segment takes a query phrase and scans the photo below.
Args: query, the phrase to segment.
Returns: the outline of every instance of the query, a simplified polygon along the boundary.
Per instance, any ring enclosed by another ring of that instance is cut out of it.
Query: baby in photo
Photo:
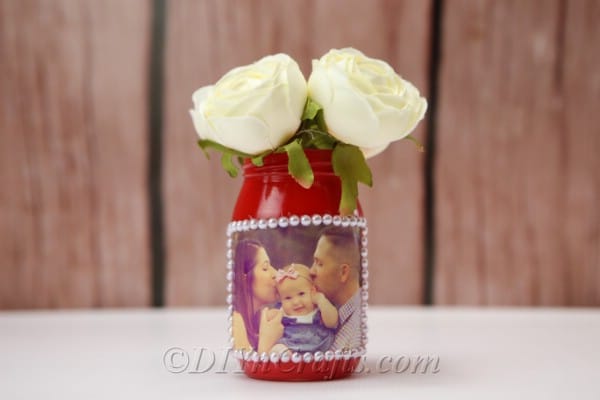
[[[312,281],[308,267],[301,264],[291,264],[277,271],[276,278],[276,286],[284,314],[282,321],[284,332],[282,337],[271,351],[279,353],[289,350],[296,352],[312,352],[329,350],[335,338],[335,329],[338,324],[338,312],[335,306],[321,293],[317,291]]]

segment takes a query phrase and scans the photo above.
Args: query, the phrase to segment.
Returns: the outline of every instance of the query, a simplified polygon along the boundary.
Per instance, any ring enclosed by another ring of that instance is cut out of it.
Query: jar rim
[[[268,155],[263,158],[263,165],[259,167],[253,164],[249,158],[244,159],[243,169],[245,174],[254,173],[258,173],[266,168],[270,169],[282,167],[287,171],[288,157],[287,153],[283,152],[284,153],[273,153]],[[332,150],[326,149],[303,149],[313,169],[316,166],[323,168],[329,171],[332,170],[331,163],[331,158]]]

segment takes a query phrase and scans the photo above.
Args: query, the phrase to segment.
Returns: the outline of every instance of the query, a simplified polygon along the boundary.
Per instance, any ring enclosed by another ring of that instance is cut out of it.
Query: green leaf
[[[326,124],[325,121],[324,115],[324,111],[322,109],[316,114],[315,119],[314,119],[317,125],[319,130],[323,132],[329,132]]]
[[[230,177],[235,178],[238,174],[238,169],[233,162],[232,155],[227,153],[223,153],[221,157],[221,162],[222,166],[230,176]]]
[[[338,142],[337,139],[326,133],[318,133],[314,135],[311,144],[311,146],[317,149],[333,149]]]
[[[357,208],[358,186],[358,182],[362,182],[370,187],[372,186],[372,174],[362,152],[358,147],[342,143],[338,143],[332,153],[332,164],[335,175],[339,176],[341,180],[341,198],[339,210],[341,215],[349,215]]]
[[[405,139],[413,142],[417,148],[418,151],[423,153],[424,151],[425,153],[425,148],[423,144],[414,137],[411,135],[409,135],[405,137]]]
[[[235,150],[224,146],[213,141],[200,139],[198,143],[207,157],[210,158],[207,150],[211,148],[222,153],[221,162],[223,167],[231,177],[236,177],[238,174],[238,168],[233,164],[232,157],[236,157],[240,165],[243,166],[245,159],[249,158],[254,165],[259,167],[263,166],[263,158],[274,151],[268,150],[257,155],[252,155]]]
[[[211,148],[215,150],[220,152],[243,157],[248,158],[252,157],[252,155],[235,150],[222,145],[213,141],[201,139],[197,141],[199,146],[208,156],[207,150]]]
[[[311,187],[314,181],[314,175],[312,169],[299,140],[295,140],[282,147],[288,153],[288,171],[293,178],[303,187],[307,189]]]
[[[327,133],[321,131],[317,129],[307,129],[300,131],[298,137],[303,148],[326,149],[333,149],[337,141],[336,139]]]
[[[264,155],[258,155],[260,156],[252,157],[251,160],[252,164],[258,167],[262,167],[264,164],[264,159],[263,161]]]
[[[322,108],[319,104],[315,102],[309,97],[307,100],[303,113],[301,120],[310,120],[314,119],[317,115],[317,114]]]

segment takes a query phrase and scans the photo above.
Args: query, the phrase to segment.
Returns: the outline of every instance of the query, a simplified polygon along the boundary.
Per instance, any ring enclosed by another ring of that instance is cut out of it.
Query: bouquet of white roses
[[[428,104],[410,82],[404,80],[384,61],[369,58],[353,48],[339,50],[331,50],[319,60],[313,60],[313,70],[307,82],[295,60],[284,54],[268,56],[250,65],[236,68],[224,75],[216,84],[198,89],[193,95],[194,108],[190,111],[195,128],[200,138],[198,142],[202,149],[214,148],[222,153],[221,163],[230,176],[236,176],[239,168],[233,163],[236,156],[240,163],[247,158],[260,167],[264,156],[276,152],[288,152],[288,171],[300,185],[307,188],[312,185],[314,176],[303,149],[332,149],[332,165],[335,174],[340,177],[343,186],[339,212],[343,215],[355,211],[359,182],[372,186],[371,172],[365,160],[383,151],[391,142],[405,138],[416,140],[409,135],[423,117]]]

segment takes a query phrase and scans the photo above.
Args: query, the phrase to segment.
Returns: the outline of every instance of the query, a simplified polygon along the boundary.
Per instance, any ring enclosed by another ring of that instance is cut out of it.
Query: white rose
[[[225,74],[216,84],[198,89],[193,95],[194,109],[190,110],[195,128],[200,138],[210,140],[232,149],[248,154],[255,155],[276,148],[290,139],[299,127],[307,96],[307,86],[306,81],[297,63],[285,53],[265,57],[252,64],[234,69]]]
[[[427,107],[427,102],[410,82],[404,80],[385,62],[367,57],[358,50],[348,48],[340,50],[331,50],[319,60],[313,60],[313,69],[308,81],[309,96],[323,107],[324,117],[330,134],[343,142],[360,147],[367,158],[383,151],[391,142],[407,137],[423,117]]]

